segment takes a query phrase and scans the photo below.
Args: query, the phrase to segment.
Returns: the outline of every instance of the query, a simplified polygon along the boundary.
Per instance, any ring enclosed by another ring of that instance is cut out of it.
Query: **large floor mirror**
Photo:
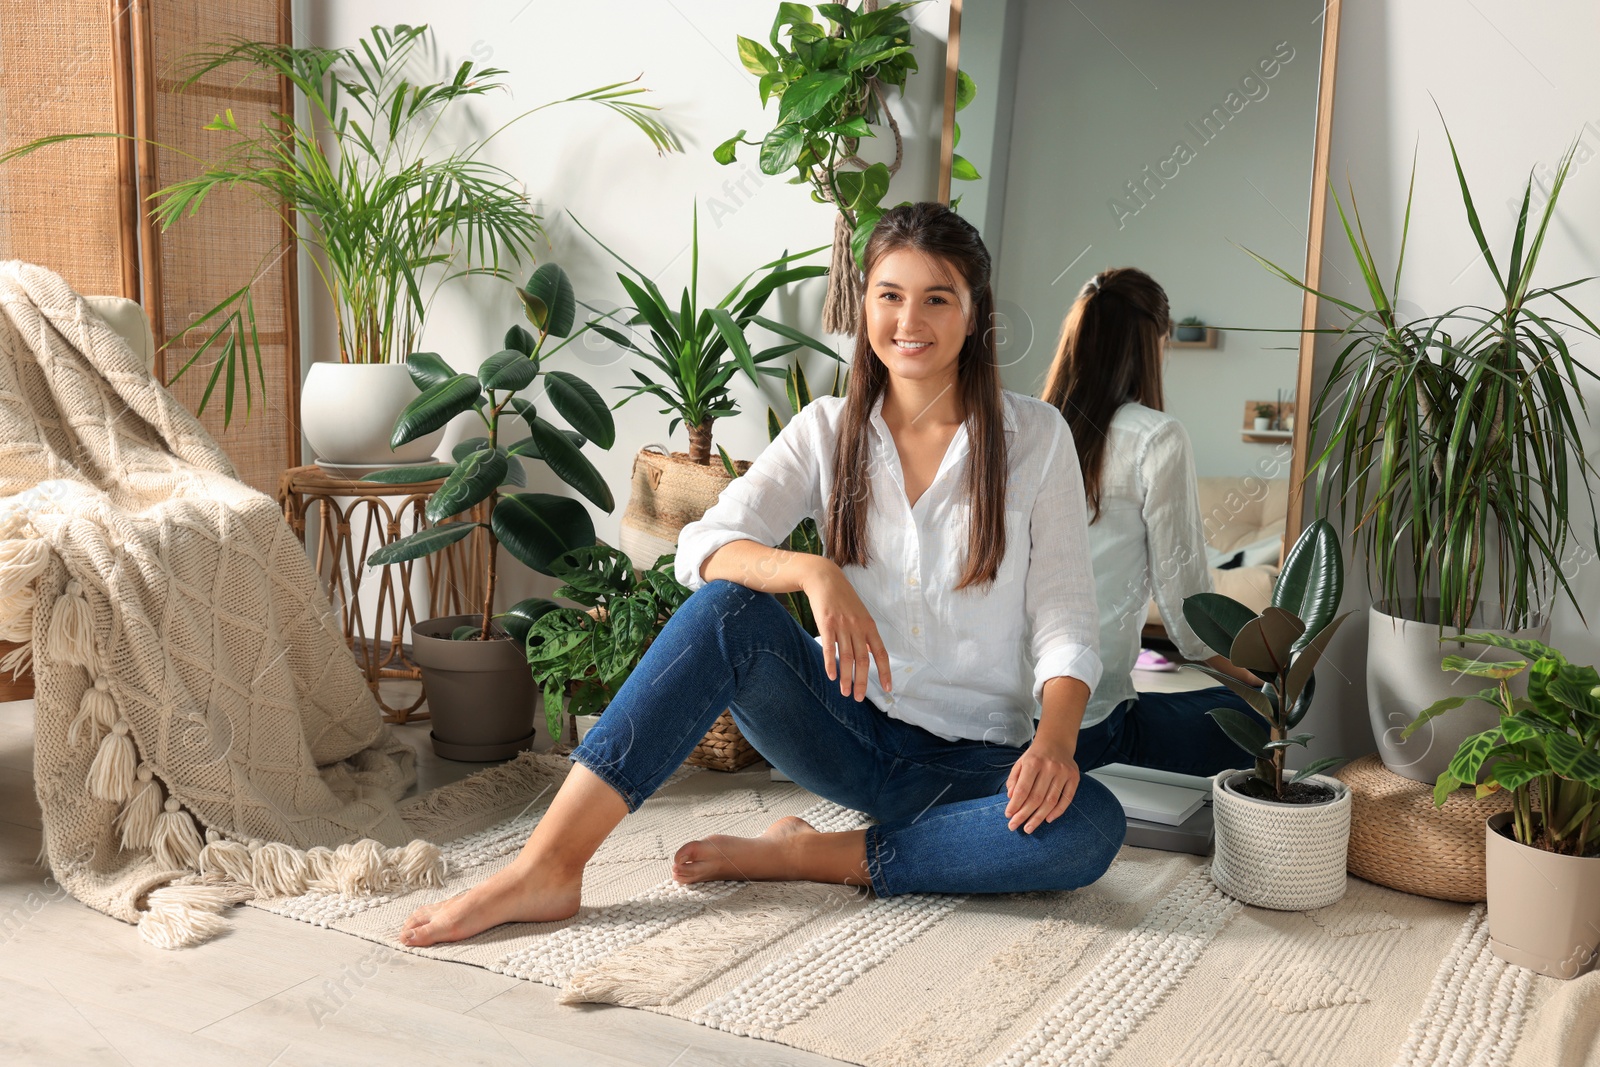
[[[1339,5],[1318,0],[952,0],[941,189],[980,230],[995,257],[1005,387],[1037,396],[1052,358],[1065,312],[1085,280],[1108,266],[1136,266],[1158,279],[1169,295],[1173,318],[1195,320],[1169,338],[1164,378],[1167,409],[1184,423],[1193,445],[1216,588],[1254,606],[1265,606],[1284,545],[1298,535],[1307,410],[1311,388],[1311,336],[1293,332],[1316,321],[1312,300],[1258,264],[1246,249],[1317,285]],[[958,67],[976,93],[958,92]],[[1150,635],[1159,637],[1159,618],[1152,613]]]

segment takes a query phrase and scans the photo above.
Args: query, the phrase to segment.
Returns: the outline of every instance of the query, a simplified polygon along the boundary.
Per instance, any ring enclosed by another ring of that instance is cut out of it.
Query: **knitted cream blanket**
[[[395,803],[415,778],[413,753],[388,734],[303,550],[272,500],[236,480],[230,461],[200,423],[157,383],[138,357],[60,277],[42,267],[0,262],[0,639],[28,642],[0,666],[15,671],[31,661],[36,685],[35,774],[49,864],[59,883],[88,906],[138,926],[146,941],[167,947],[196,943],[222,928],[221,909],[245,899],[325,890],[360,893],[437,884],[443,871],[436,847],[411,838]]]

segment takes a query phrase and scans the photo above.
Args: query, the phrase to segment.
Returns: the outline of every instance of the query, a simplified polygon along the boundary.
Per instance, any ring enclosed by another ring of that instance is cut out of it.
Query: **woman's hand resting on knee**
[[[807,574],[803,586],[817,624],[828,678],[839,682],[841,694],[861,702],[865,697],[871,660],[876,659],[880,684],[885,692],[891,691],[891,675],[887,652],[875,622],[856,592],[837,564],[823,557],[810,557],[816,561]]]
[[[1006,786],[1009,801],[1005,810],[1010,831],[1021,826],[1024,832],[1031,833],[1043,822],[1053,822],[1063,814],[1072,801],[1080,780],[1080,773],[1073,749],[1036,738],[1012,767]]]

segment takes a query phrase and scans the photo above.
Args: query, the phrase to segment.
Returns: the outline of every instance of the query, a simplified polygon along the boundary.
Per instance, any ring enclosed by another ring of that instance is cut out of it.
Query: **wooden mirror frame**
[[[1308,223],[1304,282],[1311,290],[1319,287],[1328,178],[1341,0],[1324,0],[1323,32],[1314,138],[1313,168]],[[938,201],[950,202],[957,74],[960,57],[960,28],[963,0],[948,0],[949,12],[943,111],[937,189]],[[1285,553],[1302,531],[1310,417],[1296,417],[1292,444],[1290,479],[1284,539]],[[1296,407],[1309,414],[1315,375],[1315,355],[1317,296],[1304,292],[1302,299],[1301,327],[1296,385]]]

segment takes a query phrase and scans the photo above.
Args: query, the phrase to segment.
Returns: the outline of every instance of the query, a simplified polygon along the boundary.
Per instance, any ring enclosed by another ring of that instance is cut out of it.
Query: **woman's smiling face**
[[[895,377],[917,380],[937,380],[954,377],[961,347],[973,328],[971,291],[953,267],[916,250],[898,249],[881,256],[866,279],[866,319],[868,338],[873,350]]]

